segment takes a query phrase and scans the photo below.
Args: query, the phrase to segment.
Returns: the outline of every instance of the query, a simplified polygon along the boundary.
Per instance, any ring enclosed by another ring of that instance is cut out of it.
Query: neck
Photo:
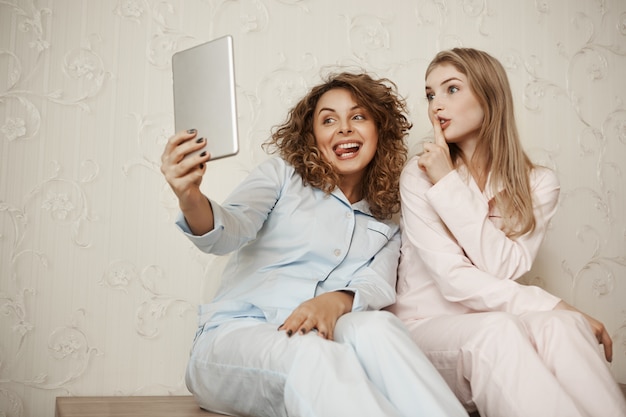
[[[478,186],[481,191],[484,191],[486,184],[488,175],[488,171],[485,166],[480,167],[476,167],[474,163],[468,167],[471,174]]]
[[[462,147],[463,156],[468,169],[481,191],[484,191],[486,184],[489,168],[487,165],[487,158],[476,151],[475,143],[474,146],[466,146]]]
[[[353,204],[361,200],[362,199],[361,186],[361,178],[346,177],[342,177],[340,181],[339,187],[350,203]]]

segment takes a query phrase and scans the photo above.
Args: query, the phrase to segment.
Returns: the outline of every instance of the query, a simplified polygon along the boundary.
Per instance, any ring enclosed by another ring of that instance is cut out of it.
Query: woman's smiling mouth
[[[351,157],[356,154],[360,150],[361,144],[357,142],[347,142],[339,144],[334,147],[334,151],[338,158],[342,159],[346,159]]]

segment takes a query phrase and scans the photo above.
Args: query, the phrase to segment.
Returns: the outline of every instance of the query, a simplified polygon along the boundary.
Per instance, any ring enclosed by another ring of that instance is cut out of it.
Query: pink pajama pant
[[[479,313],[428,318],[406,323],[414,340],[439,371],[467,410],[478,409],[482,417],[626,417],[626,403],[600,352],[598,344],[587,321],[581,314],[568,311],[530,312],[519,316],[498,312]]]

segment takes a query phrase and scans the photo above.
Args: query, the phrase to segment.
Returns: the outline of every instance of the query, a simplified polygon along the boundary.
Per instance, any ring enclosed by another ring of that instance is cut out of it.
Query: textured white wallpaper
[[[611,368],[617,380],[626,382],[626,113],[626,3],[622,0],[193,0],[0,0],[0,416],[54,416],[54,398],[59,395],[186,394],[183,377],[196,319],[196,304],[210,299],[216,288],[224,259],[198,253],[172,225],[177,203],[158,170],[160,153],[173,128],[170,60],[173,52],[225,34],[234,35],[242,147],[239,156],[210,163],[202,189],[221,201],[251,168],[266,157],[260,147],[273,125],[282,121],[288,108],[325,72],[338,67],[361,68],[395,81],[410,104],[412,121],[411,148],[431,133],[423,91],[424,68],[439,49],[465,45],[487,50],[505,64],[513,86],[523,141],[533,160],[556,169],[562,183],[561,204],[536,266],[525,279],[549,290],[605,322],[614,339],[615,358]]]

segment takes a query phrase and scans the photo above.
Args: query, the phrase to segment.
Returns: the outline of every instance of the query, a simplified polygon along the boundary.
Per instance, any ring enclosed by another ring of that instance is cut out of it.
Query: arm
[[[201,179],[206,169],[205,164],[210,158],[210,154],[192,156],[185,158],[188,154],[203,147],[205,138],[195,138],[197,133],[194,129],[186,131],[181,131],[169,138],[161,158],[162,163],[161,170],[166,180],[178,198],[180,208],[192,233],[196,235],[201,235],[212,230],[214,226],[213,219],[213,213],[210,203],[200,190]]]
[[[490,218],[489,199],[479,192],[474,184],[465,184],[453,166],[444,133],[436,116],[431,115],[435,141],[424,145],[424,152],[418,160],[418,166],[425,174],[433,186],[425,192],[429,202],[448,228],[473,264],[494,276],[506,279],[517,279],[530,269],[543,239],[549,222],[556,210],[559,192],[559,185],[556,177],[550,170],[543,168],[536,168],[531,173],[534,214],[536,221],[536,226],[534,230],[516,239],[509,239]]]
[[[202,251],[218,255],[224,255],[240,248],[247,243],[256,238],[259,230],[264,224],[278,200],[288,172],[284,161],[279,158],[270,158],[256,167],[232,192],[221,205],[213,201],[207,200],[213,214],[213,220],[214,226],[212,230],[202,235],[195,235],[186,216],[178,219],[177,224],[192,242]]]
[[[400,253],[401,235],[397,227],[386,243],[372,259],[369,263],[365,265],[353,275],[345,290],[354,292],[354,299],[351,311],[378,310],[388,306],[395,302],[396,293],[395,288],[396,284],[398,263]]]
[[[505,311],[517,314],[528,311],[540,311],[551,310],[560,300],[537,287],[521,285],[512,280],[500,279],[474,265],[441,218],[426,196],[432,184],[428,176],[419,169],[414,161],[410,161],[403,173],[401,179],[402,215],[404,244],[414,246],[426,270],[444,297],[450,302],[462,304],[475,311]]]
[[[517,279],[530,270],[547,230],[550,220],[556,212],[559,192],[559,185],[556,176],[547,168],[537,168],[531,174],[534,209],[536,225],[534,230],[514,239],[508,238],[490,218],[489,201],[480,193],[473,190],[462,180],[457,172],[452,172],[429,189],[426,193],[426,198],[463,249],[466,255],[476,267],[496,277],[506,279]]]
[[[375,310],[385,307],[395,301],[395,286],[400,244],[400,234],[397,226],[390,228],[385,225],[371,221],[370,227],[379,226],[380,231],[375,231],[368,228],[368,233],[373,233],[378,236],[367,239],[371,245],[376,239],[384,239],[386,242],[370,260],[355,272],[345,288],[321,294],[301,304],[287,319],[284,324],[280,326],[278,330],[285,330],[289,336],[298,332],[303,334],[313,329],[317,330],[319,335],[333,341],[333,334],[336,321],[344,314],[352,311]],[[362,251],[361,245],[368,243],[352,240],[355,246],[352,250]]]

